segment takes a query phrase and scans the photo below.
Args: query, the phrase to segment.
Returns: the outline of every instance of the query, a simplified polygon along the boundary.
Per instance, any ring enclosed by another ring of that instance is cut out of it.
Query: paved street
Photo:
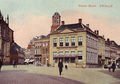
[[[82,83],[91,84],[120,84],[120,69],[115,69],[117,70],[113,73],[114,72],[108,72],[108,70],[107,69],[97,68],[84,68],[86,69],[80,68],[70,68],[67,70],[63,69],[63,72],[61,76],[59,75],[58,68],[56,67],[51,67],[41,66],[43,67],[37,66],[38,67],[31,65],[20,65],[16,68],[13,68],[13,66],[3,66],[2,68],[2,72],[0,74],[0,84],[58,84],[56,83],[61,84],[84,84]]]
[[[62,77],[52,76],[43,75],[30,73],[26,73],[26,71],[22,70],[16,70],[18,71],[14,70],[8,70],[10,71],[5,70],[4,72],[3,70],[1,74],[0,72],[0,84],[84,84],[73,80],[67,79]]]

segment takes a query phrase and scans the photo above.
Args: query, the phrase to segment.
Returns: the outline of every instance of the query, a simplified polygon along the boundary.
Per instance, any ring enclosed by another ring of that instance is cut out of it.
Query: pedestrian
[[[66,60],[65,67],[66,71],[68,68],[68,64]]]
[[[114,60],[112,66],[113,72],[115,72],[116,66],[116,64],[114,62]]]
[[[1,68],[3,64],[0,58],[0,71],[1,73]]]
[[[16,60],[13,60],[13,68],[17,68],[17,65]]]
[[[109,61],[108,64],[108,69],[110,73],[111,70],[111,61]]]
[[[59,73],[61,76],[63,65],[63,63],[61,59],[60,59],[58,65],[59,69]]]
[[[116,64],[117,68],[119,68],[119,63]]]

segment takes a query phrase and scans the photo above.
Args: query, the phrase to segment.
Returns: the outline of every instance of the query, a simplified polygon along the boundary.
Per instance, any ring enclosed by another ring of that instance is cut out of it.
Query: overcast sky
[[[114,40],[116,43],[120,45],[120,37],[119,39],[120,33],[120,0],[0,0],[0,9],[4,17],[5,18],[9,13],[10,20],[10,24],[9,24],[11,29],[14,30],[14,38],[15,42],[19,44],[21,47],[25,47],[26,48],[31,38],[42,35],[46,35],[50,33],[50,31],[52,23],[52,15],[57,11],[61,16],[61,20],[65,21],[65,25],[66,24],[78,23],[78,19],[82,18],[83,24],[89,24],[91,29],[94,31],[95,30],[99,30],[99,34],[105,36],[105,38],[110,38],[110,40]],[[100,5],[112,5],[112,7],[100,7]],[[80,7],[80,5],[87,5],[87,7]],[[89,7],[89,5],[96,5],[96,7]]]

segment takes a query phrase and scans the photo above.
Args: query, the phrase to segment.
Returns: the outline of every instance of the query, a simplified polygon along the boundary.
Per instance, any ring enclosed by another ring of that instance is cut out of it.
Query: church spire
[[[7,13],[7,23],[9,26],[9,15]]]
[[[0,11],[0,20],[3,20],[3,15],[2,17],[1,9]]]

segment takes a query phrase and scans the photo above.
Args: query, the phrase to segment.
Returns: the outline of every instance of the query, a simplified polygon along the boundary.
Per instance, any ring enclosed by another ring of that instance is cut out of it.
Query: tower
[[[9,27],[9,15],[7,15],[7,23]]]
[[[55,28],[56,30],[59,25],[60,27],[61,18],[60,14],[57,12],[56,11],[52,17],[52,21],[51,32],[54,31],[55,31]]]
[[[0,20],[3,20],[3,15],[2,17],[1,9],[0,11]]]

